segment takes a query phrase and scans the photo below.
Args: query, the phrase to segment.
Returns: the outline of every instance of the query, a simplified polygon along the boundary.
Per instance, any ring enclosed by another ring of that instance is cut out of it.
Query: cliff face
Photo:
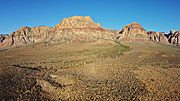
[[[5,34],[1,34],[0,37],[0,43],[4,43],[2,42],[10,35]]]
[[[124,27],[123,28],[119,33],[119,36],[117,37],[118,39],[123,41],[124,40],[147,40],[147,33],[145,29],[137,23],[134,22],[134,23],[127,25]]]
[[[180,45],[180,30],[178,31],[171,30],[170,33],[166,33],[158,32],[151,31],[147,32],[149,39],[154,42],[166,44],[169,44],[178,45],[176,46]]]
[[[177,31],[171,30],[169,34],[166,35],[170,44],[179,45],[180,45],[180,30]]]
[[[168,44],[169,44],[168,40],[166,36],[168,33],[158,32],[152,31],[148,31],[150,32],[147,32],[148,37],[151,41],[159,43]]]

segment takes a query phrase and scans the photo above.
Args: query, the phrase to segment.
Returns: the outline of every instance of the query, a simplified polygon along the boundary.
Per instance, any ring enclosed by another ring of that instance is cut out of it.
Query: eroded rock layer
[[[46,26],[32,27],[32,28],[25,26],[24,26],[10,34],[6,39],[2,37],[1,40],[1,47],[14,47],[19,46],[32,44],[44,42],[56,41],[56,42],[60,43],[63,41],[68,41],[79,40],[80,37],[81,40],[87,40],[106,39],[114,39],[114,37],[115,37],[113,32],[107,31],[102,28],[98,22],[97,24],[88,16],[84,17],[80,16],[73,16],[75,17],[65,18],[60,23],[55,26],[51,28],[50,28]]]
[[[137,23],[133,22],[132,24],[129,24],[124,27],[123,28],[119,33],[119,36],[116,38],[122,41],[127,40],[147,40],[147,33],[145,29],[140,25]]]
[[[46,26],[32,27],[32,28],[25,26],[22,27],[16,31],[15,31],[9,35],[1,35],[0,38],[0,44],[1,48],[5,48],[34,44],[44,42],[52,42],[61,43],[65,41],[77,41],[92,40],[103,39],[123,41],[147,41],[151,40],[151,41],[159,43],[168,44],[180,45],[180,30],[178,31],[171,30],[170,33],[166,33],[160,32],[151,31],[147,32],[140,24],[134,22],[131,24],[126,25],[121,31],[114,30],[110,29],[103,29],[99,23],[96,24],[89,16],[81,17],[83,16],[72,16],[74,17],[65,18],[58,24],[53,27],[50,28]]]

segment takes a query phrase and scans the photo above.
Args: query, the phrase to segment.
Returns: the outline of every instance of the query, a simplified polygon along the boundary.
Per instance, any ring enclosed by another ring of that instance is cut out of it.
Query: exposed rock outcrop
[[[166,35],[170,44],[179,45],[180,45],[180,30],[177,31],[171,30],[169,34]]]
[[[50,28],[45,26],[33,27],[32,28],[24,26],[22,27],[16,31],[15,31],[9,35],[10,36],[6,38],[1,46],[19,46],[27,44],[39,43],[40,42],[49,40],[53,35],[50,34],[54,34],[50,31]]]
[[[132,24],[129,24],[124,27],[123,28],[119,33],[119,36],[116,38],[123,41],[124,40],[147,40],[147,33],[145,29],[140,25],[137,23],[133,22]]]
[[[170,29],[170,33],[157,32],[151,31],[147,32],[147,34],[149,38],[151,41],[165,44],[169,44],[178,45],[176,46],[180,45],[180,29],[179,31],[171,30]]]
[[[70,29],[75,28],[73,29],[78,28],[76,29],[80,28],[78,29],[82,28],[86,28],[97,29],[101,28],[101,26],[98,22],[97,24],[88,16],[83,17],[81,16],[72,16],[74,17],[65,18],[58,24],[56,26],[52,27],[53,30],[62,29]]]
[[[27,45],[39,43],[43,42],[60,43],[68,41],[82,41],[91,40],[106,39],[110,40],[127,41],[149,41],[149,39],[154,42],[166,44],[171,43],[169,44],[180,45],[180,30],[176,32],[176,31],[172,30],[168,33],[156,32],[152,31],[146,32],[146,31],[142,26],[135,22],[127,25],[120,31],[109,29],[103,29],[99,23],[96,24],[89,16],[84,17],[80,16],[73,16],[75,17],[64,18],[60,23],[55,26],[50,28],[46,26],[32,27],[32,28],[24,26],[10,34],[11,35],[0,35],[0,48],[16,47],[17,46]]]
[[[156,42],[158,43],[169,44],[168,40],[166,36],[168,33],[160,32],[150,31],[148,32],[147,33],[148,37],[151,41]]]
[[[0,43],[1,43],[10,35],[5,34],[1,34],[0,37]]]
[[[1,43],[1,47],[12,47],[17,46],[26,45],[43,42],[55,41],[59,43],[63,42],[64,41],[68,41],[79,40],[79,38],[84,40],[88,40],[105,39],[114,39],[115,37],[113,32],[106,31],[101,27],[99,23],[96,24],[96,23],[92,21],[92,20],[89,16],[85,17],[77,16],[73,16],[75,17],[66,18],[61,21],[61,23],[51,28],[50,28],[46,26],[32,27],[32,28],[24,26],[12,33]]]

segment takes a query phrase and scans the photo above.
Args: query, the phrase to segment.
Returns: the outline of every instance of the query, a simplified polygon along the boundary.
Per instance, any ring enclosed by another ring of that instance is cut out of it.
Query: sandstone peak
[[[129,28],[133,28],[140,29],[145,31],[145,29],[139,24],[135,22],[131,23],[133,24],[129,24],[122,28],[124,29]]]
[[[100,23],[97,23],[97,26],[100,27],[101,27]]]
[[[22,27],[10,34],[10,36],[12,36],[18,33],[19,35],[20,33],[19,32],[29,31],[31,28],[26,26],[22,26]]]
[[[135,40],[137,39],[140,40],[138,39],[143,40],[147,40],[146,35],[147,37],[147,33],[143,27],[139,24],[135,22],[131,23],[133,24],[129,24],[124,27],[123,28],[119,33],[120,34],[119,39],[126,40],[132,39],[132,40],[136,39]]]
[[[170,30],[170,34],[173,34],[177,31],[174,30]]]
[[[23,26],[22,27],[17,30],[19,30],[29,28],[31,27]]]
[[[65,18],[58,24],[54,27],[52,29],[56,30],[57,29],[72,28],[101,28],[100,24],[98,22],[97,24],[91,19],[92,18],[88,16],[82,17],[84,16],[72,16],[74,17]]]

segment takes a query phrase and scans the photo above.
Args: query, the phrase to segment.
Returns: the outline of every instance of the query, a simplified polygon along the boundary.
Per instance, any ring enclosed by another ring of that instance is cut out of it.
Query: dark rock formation
[[[1,34],[0,37],[0,43],[4,43],[2,42],[10,35],[5,34]]]
[[[179,44],[180,46],[180,30],[177,31],[171,30],[169,34],[166,35],[170,44],[173,44],[178,46]]]
[[[167,37],[166,38],[167,33],[160,32],[150,31],[148,32],[147,33],[147,34],[150,40],[154,42],[166,44],[169,44]]]

